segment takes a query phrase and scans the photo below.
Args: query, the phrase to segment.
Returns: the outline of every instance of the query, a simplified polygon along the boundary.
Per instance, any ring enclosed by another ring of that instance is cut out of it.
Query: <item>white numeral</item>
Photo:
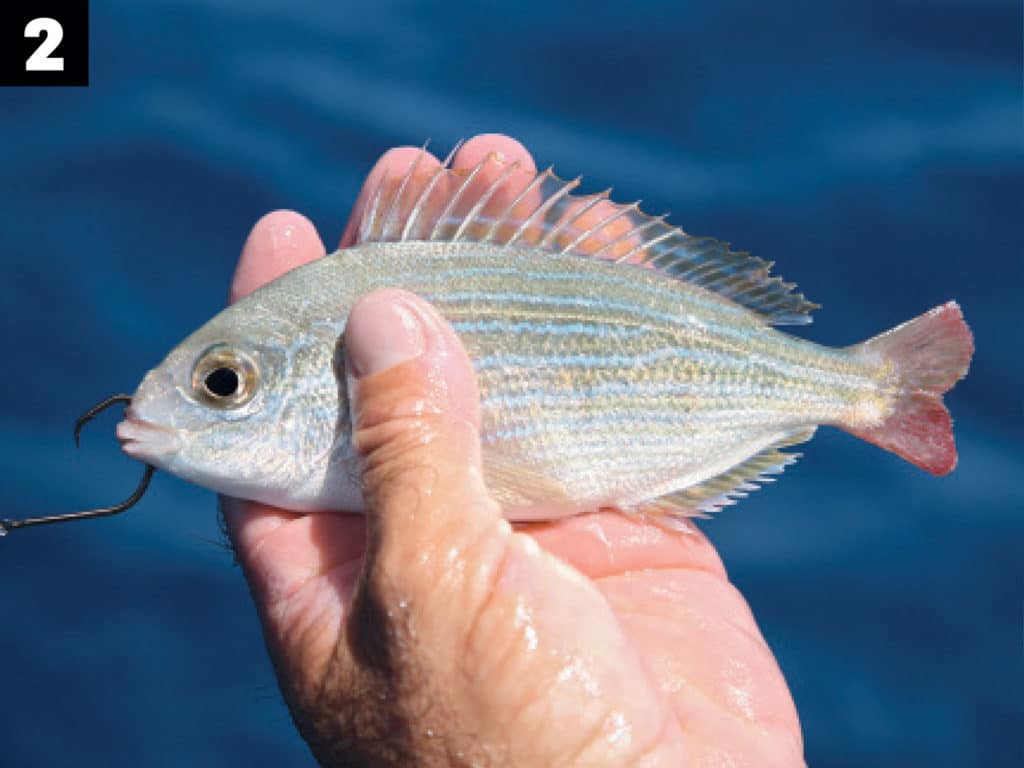
[[[43,40],[33,54],[27,59],[25,67],[26,71],[64,71],[64,57],[50,57],[61,43],[63,36],[63,29],[60,23],[52,18],[43,17],[31,20],[26,26],[24,33],[25,38],[43,36]]]

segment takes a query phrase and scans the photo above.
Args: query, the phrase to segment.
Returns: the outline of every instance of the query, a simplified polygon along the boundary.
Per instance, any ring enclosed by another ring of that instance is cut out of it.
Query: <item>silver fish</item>
[[[470,171],[421,167],[419,157],[400,179],[382,179],[363,217],[357,244],[288,273],[221,312],[173,350],[142,382],[118,431],[127,454],[215,491],[298,510],[361,510],[363,503],[353,451],[339,342],[351,307],[361,295],[381,287],[402,287],[432,302],[459,334],[473,362],[481,392],[483,458],[487,483],[510,519],[549,519],[604,507],[658,516],[662,523],[680,527],[741,497],[796,458],[782,449],[809,440],[818,425],[836,425],[940,475],[957,463],[950,420],[941,398],[967,371],[974,345],[958,306],[952,301],[877,337],[844,350],[823,347],[777,331],[775,325],[808,323],[813,304],[769,272],[771,264],[708,238],[698,238],[601,195],[573,196],[578,181],[561,182],[549,170],[533,177],[491,155]]]

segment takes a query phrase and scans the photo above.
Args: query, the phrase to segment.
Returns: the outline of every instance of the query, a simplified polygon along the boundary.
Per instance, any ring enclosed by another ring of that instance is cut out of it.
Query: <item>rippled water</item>
[[[201,0],[141,3],[110,0],[92,3],[93,85],[81,90],[0,90],[0,255],[7,270],[0,307],[6,347],[0,387],[0,514],[21,517],[119,499],[136,480],[134,465],[117,455],[110,417],[92,427],[74,453],[69,424],[84,407],[113,391],[130,390],[167,349],[221,306],[238,249],[255,218],[276,206],[307,211],[329,242],[337,238],[362,176],[384,148],[432,139],[441,152],[460,137],[497,129],[519,137],[563,175],[585,174],[593,190],[615,183],[617,199],[645,198],[648,211],[673,210],[672,221],[780,262],[778,271],[826,306],[804,336],[829,344],[851,344],[955,296],[976,332],[978,351],[970,377],[950,397],[962,454],[958,471],[938,480],[845,435],[824,429],[785,479],[704,525],[750,600],[795,692],[812,766],[1021,765],[1021,602],[1024,519],[1020,337],[1022,174],[1020,8],[1010,2],[909,0],[816,3],[638,2],[614,11],[539,3],[456,5]],[[244,584],[219,542],[213,495],[159,474],[141,508],[122,519],[22,533],[0,542],[0,765],[280,765],[310,762],[280,702]]]

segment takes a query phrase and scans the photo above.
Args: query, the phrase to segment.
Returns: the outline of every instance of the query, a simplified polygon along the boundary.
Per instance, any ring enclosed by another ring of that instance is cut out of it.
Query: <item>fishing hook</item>
[[[0,519],[0,536],[6,535],[9,531],[25,527],[114,515],[125,511],[136,504],[145,493],[155,470],[153,466],[146,464],[142,478],[134,492],[125,500],[115,505],[77,512],[17,520],[7,519]],[[74,427],[74,437],[77,448],[82,428],[98,414],[116,403],[130,404],[132,397],[126,394],[118,394],[107,398],[91,408],[76,420]]]

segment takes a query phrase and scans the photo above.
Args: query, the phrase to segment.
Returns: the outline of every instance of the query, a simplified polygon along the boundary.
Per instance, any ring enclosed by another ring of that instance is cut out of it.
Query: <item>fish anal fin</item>
[[[652,501],[652,508],[666,515],[684,520],[695,518],[707,518],[722,508],[733,504],[765,483],[775,481],[773,475],[778,475],[799,458],[800,454],[784,453],[784,449],[810,440],[817,428],[812,427],[792,431],[762,450],[724,472],[700,483]]]
[[[409,241],[475,242],[536,248],[554,254],[572,254],[643,266],[709,290],[753,311],[767,324],[800,324],[810,322],[810,312],[817,307],[791,285],[770,274],[771,263],[744,252],[730,250],[729,244],[706,237],[695,237],[639,210],[638,203],[623,205],[609,201],[607,191],[590,195],[573,195],[580,180],[563,181],[548,170],[536,174],[491,153],[470,169],[451,169],[451,156],[443,163],[414,159],[401,177],[383,176],[370,196],[359,223],[359,242]]]

